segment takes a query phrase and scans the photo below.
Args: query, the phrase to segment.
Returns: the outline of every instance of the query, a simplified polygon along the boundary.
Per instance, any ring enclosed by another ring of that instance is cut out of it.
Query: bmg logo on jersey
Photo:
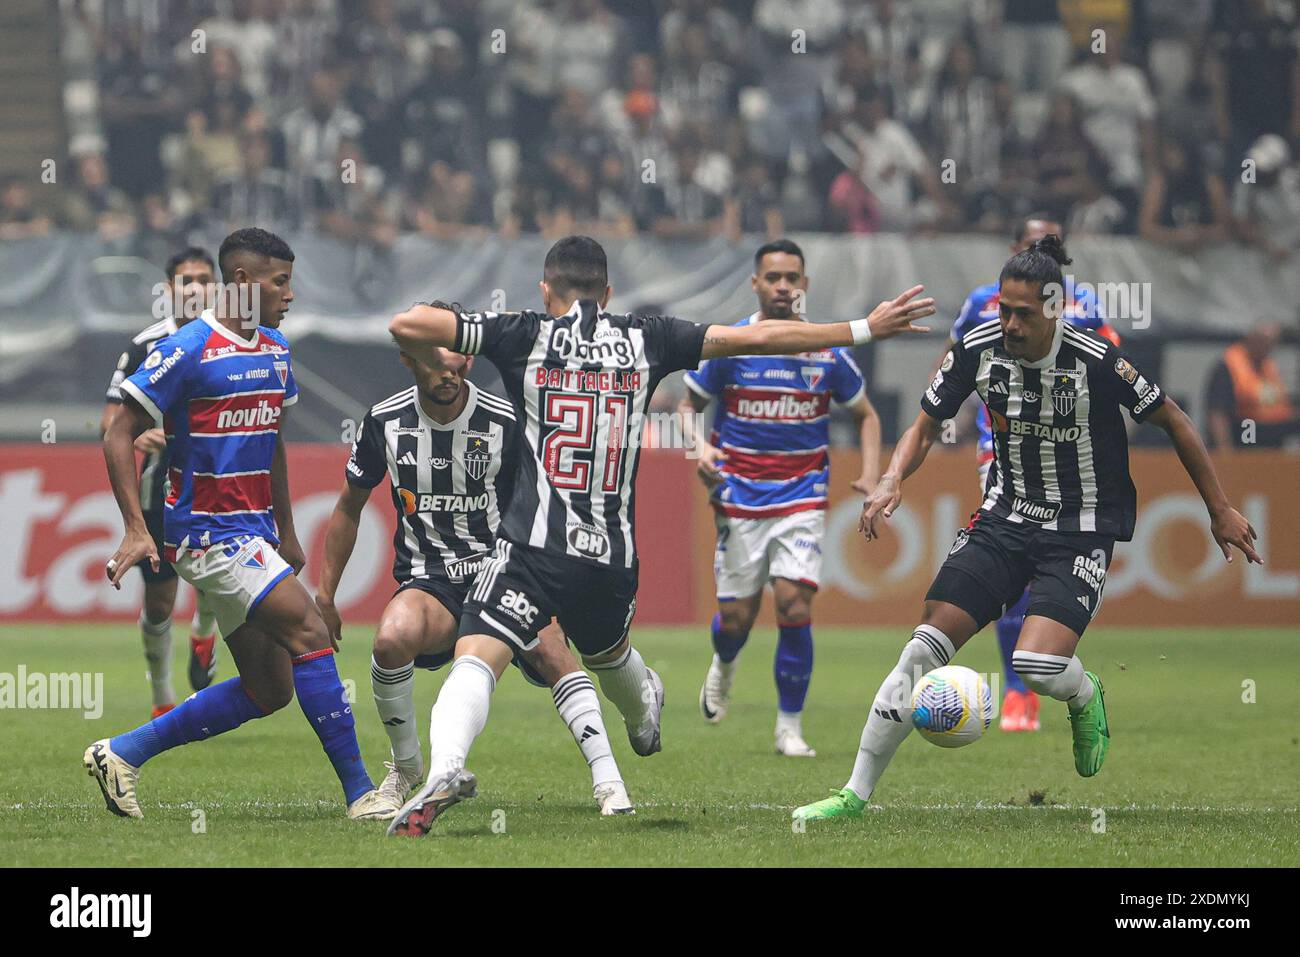
[[[538,607],[534,605],[524,592],[513,589],[507,589],[502,595],[498,602],[498,608],[509,615],[522,624],[529,626],[533,625],[539,613]]]
[[[570,547],[579,554],[586,557],[596,559],[604,556],[610,551],[610,541],[608,535],[593,526],[577,523],[570,523],[567,530],[567,540]]]
[[[585,341],[573,330],[567,327],[557,327],[552,336],[551,347],[559,357],[568,360],[575,358],[585,362],[595,362],[604,365],[610,364],[621,367],[631,367],[635,360],[631,343],[620,335],[610,333],[594,342]]]

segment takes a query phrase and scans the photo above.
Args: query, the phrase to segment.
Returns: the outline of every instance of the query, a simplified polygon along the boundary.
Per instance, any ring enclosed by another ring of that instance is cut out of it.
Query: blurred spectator
[[[938,167],[927,158],[914,136],[900,123],[893,119],[889,93],[882,87],[864,92],[855,117],[856,123],[850,134],[859,156],[858,177],[875,198],[883,228],[889,230],[907,230],[919,225],[934,225],[942,216],[952,214],[952,204],[943,194],[937,175]],[[915,201],[918,190],[930,200],[929,207]]]
[[[1291,161],[1291,153],[1286,141],[1276,134],[1265,134],[1255,141],[1247,155],[1254,168],[1254,182],[1247,182],[1244,178],[1236,183],[1233,199],[1233,213],[1239,237],[1245,242],[1262,250],[1277,261],[1289,258],[1300,245],[1300,171]]]
[[[1144,166],[1153,156],[1155,133],[1155,103],[1144,75],[1138,67],[1124,60],[1121,40],[1112,36],[1107,39],[1104,52],[1096,54],[1084,53],[1082,59],[1062,76],[1061,87],[1073,97],[1079,106],[1084,130],[1090,142],[1108,160],[1110,172],[1109,190],[1132,214],[1136,214]]]
[[[1094,150],[1087,153],[1087,161],[1081,178],[1078,196],[1068,215],[1067,232],[1072,236],[1113,234],[1121,231],[1129,219],[1129,212],[1117,198],[1107,191],[1106,185],[1109,180],[1109,172],[1105,161]]]
[[[759,234],[770,240],[783,236],[785,232],[784,218],[780,209],[779,192],[774,181],[770,164],[761,157],[754,155],[747,158],[741,166],[732,194],[726,200],[727,205],[735,207],[732,216],[735,225],[737,241],[741,234]]]
[[[1230,235],[1230,219],[1226,190],[1220,177],[1205,165],[1196,146],[1167,136],[1158,147],[1158,166],[1148,174],[1139,217],[1139,235],[1147,240],[1190,252],[1202,246],[1226,240]]]
[[[94,230],[103,239],[119,239],[130,234],[135,225],[134,207],[129,197],[110,182],[109,169],[104,155],[99,152],[85,152],[73,158],[77,172],[79,191],[70,197],[67,214],[70,225],[75,229]]]
[[[953,161],[958,190],[961,194],[967,219],[978,222],[983,199],[1000,181],[1001,133],[994,84],[979,73],[974,50],[965,39],[959,39],[952,44],[938,79],[927,117],[928,137],[941,162]]]
[[[696,142],[688,140],[677,144],[674,176],[662,187],[669,215],[657,217],[652,230],[657,235],[678,238],[705,238],[722,232],[725,226],[723,218],[724,206],[720,196],[701,184],[698,177],[704,154]]]
[[[664,14],[659,27],[659,47],[669,56],[684,46],[686,34],[698,33],[704,44],[714,55],[716,59],[729,66],[740,65],[744,55],[744,32],[739,21],[733,14],[711,0],[671,0],[671,9]]]
[[[831,224],[836,230],[856,234],[877,233],[881,227],[879,203],[854,170],[844,169],[832,181],[827,202],[828,212]]]
[[[1090,165],[1096,156],[1096,149],[1085,134],[1076,102],[1070,94],[1058,91],[1051,100],[1046,120],[1032,146],[1032,152],[1037,161],[1038,177],[1042,193],[1041,204],[1063,220],[1072,207],[1085,196]],[[1110,178],[1103,162],[1097,166],[1104,180]]]
[[[1005,0],[1001,31],[1000,62],[1006,77],[1017,90],[1043,91],[1052,89],[1070,58],[1070,37],[1062,25],[1057,3],[1046,0]]]
[[[294,187],[301,189],[317,177],[325,174],[345,139],[358,139],[362,133],[361,120],[343,104],[341,78],[334,70],[318,69],[311,75],[309,101],[288,113],[279,125],[287,148],[286,163],[288,173],[299,181]]]
[[[1244,447],[1278,447],[1297,430],[1297,420],[1286,385],[1272,356],[1280,337],[1280,330],[1276,325],[1266,324],[1256,327],[1240,341],[1230,346],[1212,372],[1207,391],[1209,436],[1211,448]],[[1254,442],[1243,441],[1253,435]]]
[[[442,159],[460,169],[480,169],[484,162],[484,136],[481,126],[484,113],[480,86],[468,69],[463,42],[455,31],[441,27],[430,35],[430,70],[425,79],[406,93],[399,108],[403,133],[403,151],[407,163],[423,169],[435,159]]]
[[[561,89],[580,90],[589,100],[593,100],[617,79],[615,64],[622,40],[622,25],[618,18],[607,10],[602,0],[560,0],[561,13],[552,51],[558,71],[558,82]]]
[[[385,179],[383,171],[367,162],[360,141],[348,139],[341,142],[332,174],[320,176],[315,180],[311,205],[319,226],[327,233],[341,239],[360,241],[382,248],[390,248],[396,240],[398,229],[397,203],[385,190]]]
[[[413,201],[405,203],[410,226],[427,235],[442,239],[454,239],[469,236],[483,236],[486,231],[482,214],[486,204],[480,201],[475,177],[467,170],[455,167],[443,159],[437,159],[428,166],[425,177]]]
[[[209,206],[212,215],[229,230],[250,223],[256,223],[269,229],[286,229],[297,225],[299,209],[296,190],[292,189],[285,173],[270,166],[271,152],[268,138],[260,133],[246,132],[241,134],[238,142],[241,165],[237,172],[220,177],[214,185]]]
[[[1261,134],[1278,132],[1294,142],[1300,141],[1300,66],[1297,56],[1297,27],[1291,6],[1271,3],[1267,0],[1218,0],[1211,24],[1210,51],[1210,76],[1219,134],[1229,144],[1225,161],[1230,167],[1238,163],[1248,147]]]
[[[230,13],[220,13],[199,23],[198,28],[204,31],[205,41],[209,48],[221,46],[233,51],[238,58],[244,83],[251,94],[259,98],[269,95],[269,68],[276,60],[277,37],[275,28],[268,22],[269,0],[235,0],[221,7]],[[184,40],[187,53],[190,41],[187,36]]]
[[[107,143],[107,157],[111,179],[129,196],[138,199],[165,179],[160,149],[163,137],[174,128],[182,100],[179,89],[170,83],[160,63],[146,61],[139,32],[118,24],[110,32],[100,59],[100,107]]]
[[[54,227],[51,217],[36,208],[29,186],[18,176],[10,176],[0,181],[0,239],[19,239],[47,234]]]

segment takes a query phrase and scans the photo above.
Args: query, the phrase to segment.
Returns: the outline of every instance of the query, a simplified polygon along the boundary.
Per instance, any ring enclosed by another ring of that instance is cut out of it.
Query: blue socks
[[[1003,663],[1004,691],[1026,692],[1027,689],[1021,677],[1014,667],[1012,658],[1023,626],[1029,595],[1027,589],[1019,599],[996,623],[996,630]]]
[[[721,631],[721,615],[717,612],[712,621],[712,641],[715,651],[722,662],[727,663],[733,662],[749,638],[748,632],[738,637],[734,637]]]
[[[796,714],[802,711],[806,697],[813,666],[813,643],[811,621],[798,625],[780,625],[774,668],[780,711],[789,714]]]
[[[159,753],[184,744],[209,738],[231,730],[250,720],[263,717],[264,713],[245,692],[240,677],[235,677],[198,692],[158,718],[132,731],[113,737],[110,742],[112,750],[130,764],[137,768]]]
[[[362,760],[356,735],[354,717],[338,674],[333,650],[326,648],[293,659],[293,678],[296,695],[301,708],[317,735],[341,782],[348,805],[374,787]]]

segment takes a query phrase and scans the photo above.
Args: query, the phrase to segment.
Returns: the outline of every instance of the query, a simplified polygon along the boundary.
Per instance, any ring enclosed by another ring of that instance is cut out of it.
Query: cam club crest
[[[1051,373],[1052,377],[1051,393],[1053,405],[1057,413],[1063,416],[1069,416],[1073,411],[1076,404],[1081,373],[1076,370],[1068,370],[1052,369]]]
[[[481,480],[486,473],[491,463],[491,456],[489,444],[486,438],[479,436],[468,436],[463,461],[466,472],[470,477],[476,480]]]

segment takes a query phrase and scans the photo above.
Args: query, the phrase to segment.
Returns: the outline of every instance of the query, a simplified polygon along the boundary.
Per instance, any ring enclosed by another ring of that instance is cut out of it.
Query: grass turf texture
[[[719,727],[705,725],[695,703],[711,651],[705,629],[635,629],[635,642],[666,683],[664,752],[645,760],[632,754],[615,708],[604,702],[607,725],[638,814],[602,820],[591,798],[588,772],[545,691],[528,686],[512,668],[499,684],[487,730],[474,747],[469,766],[480,778],[480,797],[450,810],[424,840],[387,839],[382,824],[347,821],[333,773],[297,705],[217,739],[167,752],[146,765],[141,777],[142,822],[113,817],[80,762],[90,741],[128,729],[146,717],[149,702],[138,633],[126,625],[0,627],[0,672],[104,672],[103,718],[87,721],[78,710],[0,710],[0,864],[85,866],[470,865],[996,865],[1293,866],[1300,861],[1300,816],[1293,786],[1300,777],[1300,663],[1294,630],[1224,631],[1095,629],[1083,641],[1083,659],[1105,682],[1113,740],[1106,766],[1098,777],[1083,781],[1073,771],[1064,705],[1044,700],[1041,733],[1002,734],[993,726],[983,740],[958,751],[941,750],[913,735],[904,743],[863,819],[812,823],[803,834],[791,829],[790,809],[824,796],[847,778],[868,704],[907,631],[817,628],[817,663],[805,718],[806,737],[819,752],[815,759],[780,758],[771,751],[775,696],[770,669],[774,636],[758,629],[743,655],[729,716]],[[370,698],[368,629],[349,627],[339,670],[356,684],[359,735],[373,777],[380,778],[388,744]],[[977,637],[957,661],[986,673],[999,668],[992,632]],[[427,714],[444,673],[417,672],[417,720],[427,754]],[[184,693],[186,642],[177,628],[173,672],[178,692]],[[1256,704],[1242,702],[1245,679],[1256,681]],[[219,681],[233,674],[229,654],[222,655]]]

